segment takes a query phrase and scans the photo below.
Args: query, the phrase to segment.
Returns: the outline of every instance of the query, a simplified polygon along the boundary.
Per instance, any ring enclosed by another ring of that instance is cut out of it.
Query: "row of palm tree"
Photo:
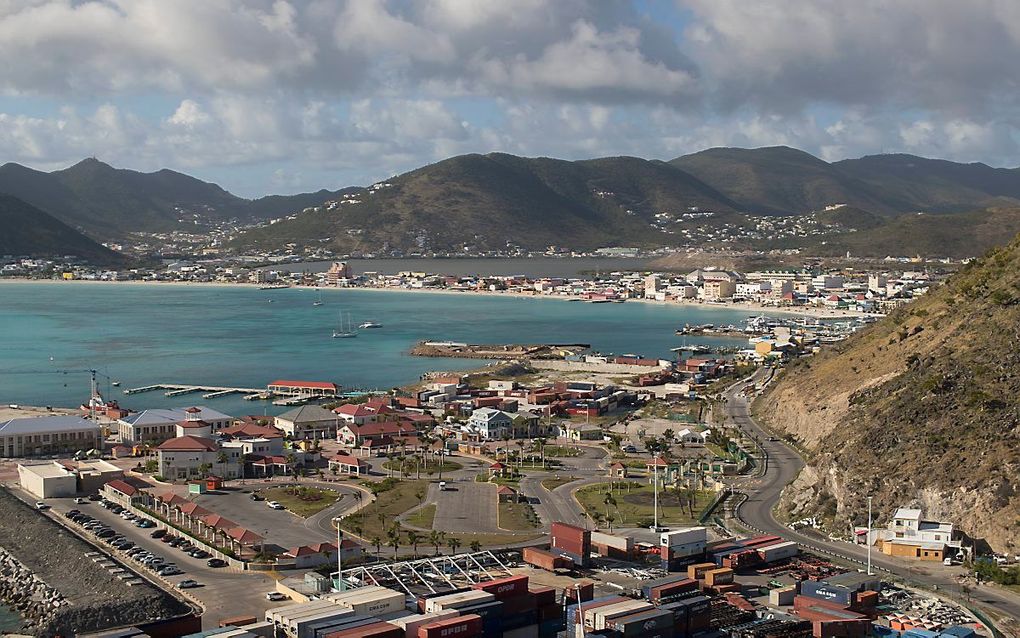
[[[393,556],[396,560],[401,543],[401,533],[406,537],[407,545],[411,545],[414,559],[418,557],[418,548],[421,543],[426,542],[434,547],[434,556],[440,556],[440,547],[445,544],[450,550],[450,554],[457,554],[463,542],[457,537],[453,536],[448,539],[445,532],[433,530],[428,537],[414,530],[403,530],[396,524],[392,524],[385,532],[386,536],[385,545],[393,549]],[[375,548],[375,553],[378,558],[384,543],[383,539],[376,535],[370,541]],[[468,546],[473,553],[481,550],[481,542],[473,539]]]

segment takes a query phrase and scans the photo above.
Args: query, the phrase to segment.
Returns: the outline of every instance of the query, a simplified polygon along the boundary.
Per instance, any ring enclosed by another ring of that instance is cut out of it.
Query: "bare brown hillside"
[[[809,452],[809,466],[785,496],[781,507],[791,516],[821,515],[835,531],[847,531],[850,524],[863,522],[865,496],[873,495],[881,516],[889,514],[897,505],[922,504],[932,516],[954,520],[970,535],[1004,551],[1020,551],[1020,357],[1020,238],[962,269],[938,289],[832,349],[790,365],[776,384],[755,405],[756,414],[772,427],[790,434]]]

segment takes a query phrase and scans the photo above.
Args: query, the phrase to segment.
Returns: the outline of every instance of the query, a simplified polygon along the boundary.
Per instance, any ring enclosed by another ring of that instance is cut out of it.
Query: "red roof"
[[[194,502],[188,502],[178,508],[183,513],[193,518],[199,518],[213,513]]]
[[[242,527],[236,527],[227,531],[226,535],[244,545],[253,545],[263,540],[263,537],[253,532]]]
[[[365,437],[379,435],[399,435],[404,434],[411,435],[416,434],[416,429],[411,425],[404,423],[389,421],[369,423],[360,425],[352,424],[348,424],[347,427],[358,436]]]
[[[669,464],[661,457],[656,456],[653,460],[647,462],[645,466],[668,466]]]
[[[220,515],[215,513],[212,513],[205,516],[203,516],[201,520],[207,525],[216,528],[228,530],[237,527],[237,523],[231,521]]]
[[[205,428],[210,427],[210,424],[202,420],[185,420],[187,421],[178,422],[178,425],[186,429],[189,428]]]
[[[156,449],[166,451],[217,451],[218,449],[216,442],[209,438],[186,435],[168,440],[160,444]]]
[[[249,422],[242,423],[224,428],[219,432],[219,434],[238,438],[242,437],[257,438],[281,438],[285,435],[282,431],[272,426],[264,426]]]
[[[376,415],[376,411],[363,404],[345,404],[338,407],[334,410],[337,414],[341,414],[354,417],[369,416]]]
[[[499,462],[495,462],[489,466],[489,469],[504,469],[506,466]]]
[[[335,391],[337,388],[336,384],[330,382],[310,381],[282,380],[276,380],[267,385],[272,386],[283,386],[309,388],[322,389],[327,389]]]
[[[282,456],[264,456],[254,461],[253,460],[253,464],[262,465],[288,465],[286,458]]]
[[[505,485],[501,485],[497,490],[497,495],[510,494],[515,494],[518,492],[511,487]]]
[[[133,496],[138,493],[138,489],[124,481],[119,479],[115,479],[105,484],[109,487],[129,497]]]
[[[363,466],[368,464],[363,460],[352,455],[338,454],[328,460],[332,462],[356,466]]]
[[[188,413],[200,413],[201,409],[193,406],[193,407],[186,408],[184,411]]]

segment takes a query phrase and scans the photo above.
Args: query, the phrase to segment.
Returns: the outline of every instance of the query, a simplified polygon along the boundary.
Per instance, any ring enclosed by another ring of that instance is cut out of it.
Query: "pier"
[[[247,395],[265,395],[267,390],[256,388],[249,388],[203,385],[195,385],[162,383],[123,390],[125,394],[129,395],[162,390],[168,398],[202,391],[205,399],[220,397],[235,393],[239,393]]]

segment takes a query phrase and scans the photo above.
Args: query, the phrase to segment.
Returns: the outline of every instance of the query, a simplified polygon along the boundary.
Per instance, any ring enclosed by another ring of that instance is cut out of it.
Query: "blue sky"
[[[116,166],[148,171],[166,167],[214,181],[243,197],[364,184],[460,153],[497,151],[573,159],[622,154],[664,159],[714,146],[794,145],[829,160],[883,152],[902,152],[1003,166],[1020,165],[1017,141],[1020,37],[1020,4],[1004,0],[923,0],[834,2],[830,0],[676,0],[595,1],[573,0],[356,0],[12,0],[0,4],[0,159],[52,171],[93,155]]]

